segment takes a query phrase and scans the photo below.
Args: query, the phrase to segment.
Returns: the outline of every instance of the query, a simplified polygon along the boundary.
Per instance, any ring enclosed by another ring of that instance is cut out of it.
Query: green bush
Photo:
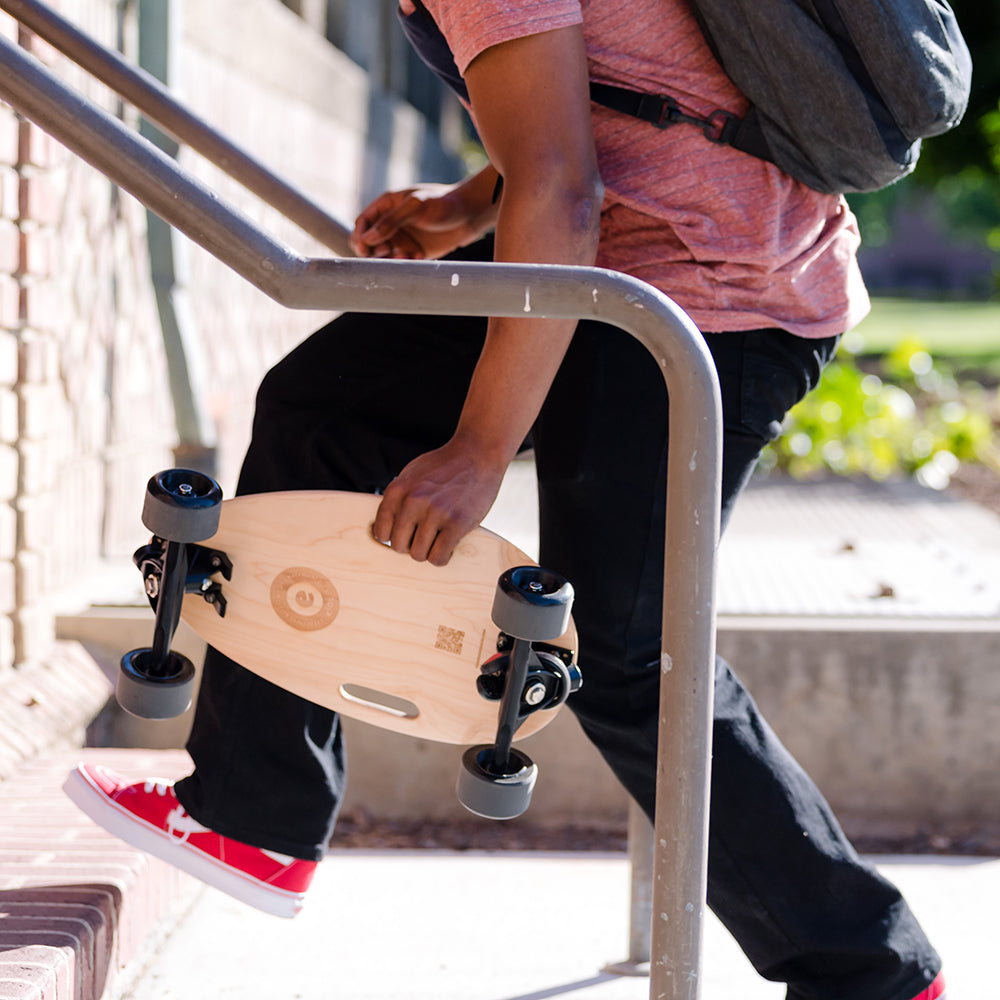
[[[778,468],[799,479],[830,472],[840,475],[864,475],[877,480],[911,474],[925,485],[943,490],[962,463],[984,463],[1000,469],[994,434],[998,400],[997,392],[971,381],[960,381],[946,365],[935,362],[916,340],[903,340],[870,371],[863,370],[854,354],[844,347],[828,367],[819,387],[789,413],[782,438],[767,448],[760,461],[765,470]]]

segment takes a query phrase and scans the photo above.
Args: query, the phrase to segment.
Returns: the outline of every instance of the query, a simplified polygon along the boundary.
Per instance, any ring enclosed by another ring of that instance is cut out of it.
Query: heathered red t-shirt
[[[644,279],[672,297],[704,332],[736,331],[776,326],[807,338],[842,334],[867,313],[868,299],[855,258],[859,238],[855,222],[843,198],[815,192],[772,165],[731,148],[709,142],[695,125],[679,124],[664,130],[593,104],[593,121],[600,170],[606,191],[597,264]],[[704,116],[719,108],[740,114],[747,103],[715,61],[685,0],[423,0],[449,44],[461,73],[485,49],[511,39],[582,23],[592,79],[654,94],[670,94],[687,110]]]

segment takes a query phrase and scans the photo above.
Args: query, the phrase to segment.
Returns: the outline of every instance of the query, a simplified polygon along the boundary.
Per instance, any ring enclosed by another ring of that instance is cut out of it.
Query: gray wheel
[[[471,812],[485,818],[500,820],[515,818],[525,812],[529,805],[538,769],[527,755],[516,749],[511,750],[511,766],[515,769],[511,774],[498,775],[491,772],[487,766],[492,757],[493,747],[489,745],[480,745],[469,748],[463,755],[456,789],[458,798],[462,805]]]
[[[499,578],[492,608],[492,619],[501,631],[516,638],[537,641],[553,640],[563,635],[568,628],[574,595],[573,588],[565,578],[558,574],[535,566],[522,566],[507,570]]]
[[[187,657],[172,651],[167,653],[167,660],[161,674],[151,672],[154,665],[152,650],[148,648],[140,648],[127,653],[121,661],[116,691],[116,696],[121,707],[134,716],[146,719],[164,719],[173,718],[183,713],[191,704],[196,669]]]
[[[580,689],[582,685],[582,680],[579,669],[574,664],[572,669],[557,655],[543,651],[536,654],[543,665],[559,676],[557,699],[548,707],[553,708],[563,704],[571,694]]]
[[[142,514],[142,522],[154,535],[167,540],[188,543],[200,542],[213,536],[218,528],[221,513],[222,491],[213,478],[192,470],[172,469],[157,474],[148,481]]]

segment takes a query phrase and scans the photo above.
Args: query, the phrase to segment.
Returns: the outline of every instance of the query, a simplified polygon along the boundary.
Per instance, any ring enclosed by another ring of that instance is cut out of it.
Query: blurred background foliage
[[[874,298],[872,316],[845,337],[819,388],[789,414],[785,435],[763,453],[762,470],[778,469],[799,478],[827,474],[867,476],[878,480],[909,474],[928,487],[945,490],[963,467],[991,470],[1000,497],[1000,219],[1000,1],[951,0],[974,59],[973,93],[963,122],[951,132],[925,142],[917,168],[910,177],[880,192],[848,197],[862,231],[861,265]]]
[[[911,177],[878,193],[850,196],[849,201],[860,222],[864,243],[881,246],[891,239],[894,219],[903,208],[926,205],[931,199],[940,213],[949,232],[983,241],[993,251],[1000,254],[1000,3],[994,0],[951,0],[973,58],[973,89],[967,112],[959,126],[947,134],[925,141],[917,168]]]
[[[964,464],[983,465],[1000,474],[996,429],[1000,415],[1000,396],[996,387],[968,375],[951,361],[935,361],[919,340],[903,337],[885,354],[873,356],[853,353],[864,342],[848,335],[835,361],[827,368],[820,386],[792,411],[783,437],[767,449],[761,460],[762,470],[780,469],[796,478],[809,478],[820,474],[861,475],[877,480],[910,474],[927,487],[943,491]]]

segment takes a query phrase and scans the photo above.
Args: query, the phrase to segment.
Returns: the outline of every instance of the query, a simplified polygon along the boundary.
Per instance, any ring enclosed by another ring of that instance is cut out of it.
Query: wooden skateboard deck
[[[534,562],[514,545],[480,527],[465,538],[446,567],[436,567],[396,553],[373,539],[370,530],[380,498],[373,495],[317,491],[252,495],[224,501],[218,533],[200,544],[226,553],[233,564],[232,579],[220,581],[227,605],[224,617],[198,595],[185,596],[181,615],[207,642],[258,675],[309,700],[353,718],[408,735],[454,744],[491,743],[496,734],[498,702],[485,700],[475,688],[481,665],[495,653],[499,631],[490,618],[497,578],[505,569]],[[552,709],[531,714],[517,732],[518,739],[538,731],[556,714]],[[575,649],[576,637],[573,626],[556,644]]]

